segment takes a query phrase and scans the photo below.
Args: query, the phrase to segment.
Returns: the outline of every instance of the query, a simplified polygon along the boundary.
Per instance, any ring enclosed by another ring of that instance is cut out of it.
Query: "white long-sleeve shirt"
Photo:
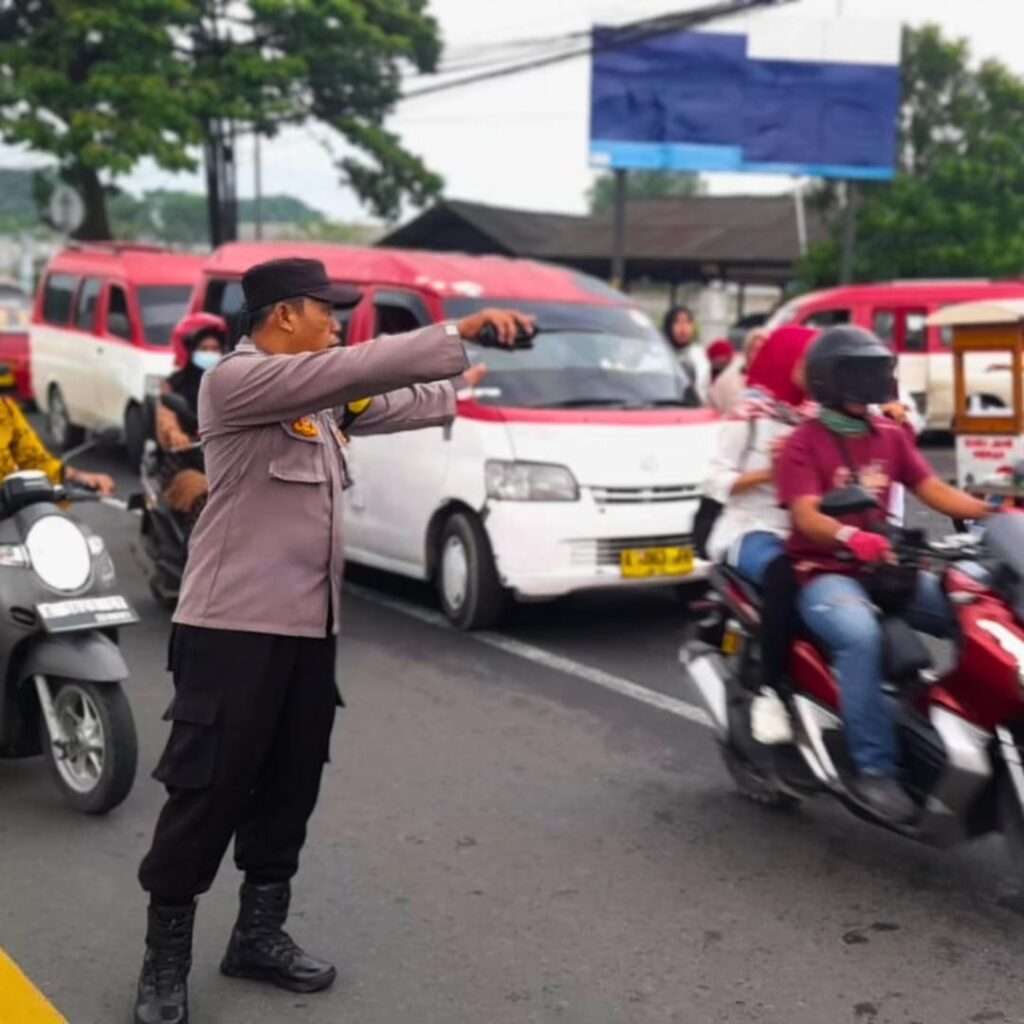
[[[724,420],[719,430],[717,447],[711,463],[711,470],[704,493],[723,504],[723,508],[715,524],[708,542],[708,553],[713,559],[734,562],[743,536],[751,531],[766,531],[784,538],[790,533],[790,519],[788,511],[779,507],[778,496],[774,482],[763,483],[734,494],[732,488],[739,477],[745,473],[766,470],[772,467],[771,449],[775,441],[790,436],[794,427],[767,416],[746,420],[736,419]]]

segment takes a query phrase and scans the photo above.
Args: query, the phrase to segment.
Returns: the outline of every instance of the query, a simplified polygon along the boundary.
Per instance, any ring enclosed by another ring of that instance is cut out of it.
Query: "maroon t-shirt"
[[[859,483],[878,497],[881,509],[844,518],[844,522],[862,528],[885,521],[892,484],[901,483],[911,492],[935,472],[918,451],[909,432],[888,420],[871,417],[871,431],[862,436],[839,438],[817,420],[806,421],[792,433],[776,465],[776,479],[780,503],[788,507],[798,498],[807,496],[824,497],[828,492],[855,482],[847,458],[851,461]],[[852,572],[851,563],[836,559],[836,547],[817,543],[799,532],[795,526],[786,548],[797,563],[812,563],[816,571]]]

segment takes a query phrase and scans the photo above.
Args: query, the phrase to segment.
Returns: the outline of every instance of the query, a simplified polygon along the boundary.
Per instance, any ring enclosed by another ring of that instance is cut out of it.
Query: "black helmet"
[[[824,406],[835,408],[846,402],[866,405],[886,403],[894,399],[897,392],[895,373],[896,360],[893,351],[873,333],[856,326],[842,325],[826,329],[811,346],[806,357],[805,371],[807,390],[812,397]]]

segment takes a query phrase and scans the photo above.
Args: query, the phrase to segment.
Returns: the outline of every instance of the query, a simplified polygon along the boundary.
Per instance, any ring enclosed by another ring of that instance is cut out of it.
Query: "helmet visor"
[[[897,383],[895,377],[895,360],[891,356],[867,356],[849,357],[839,360],[836,377],[842,401],[867,405],[888,403],[897,397]]]

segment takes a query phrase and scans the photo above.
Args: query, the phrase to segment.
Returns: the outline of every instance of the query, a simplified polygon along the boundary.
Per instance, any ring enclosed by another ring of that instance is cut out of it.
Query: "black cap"
[[[358,304],[362,297],[361,291],[353,286],[329,281],[324,263],[318,260],[295,258],[285,258],[264,262],[251,268],[242,276],[242,286],[247,308],[252,311],[289,299],[308,296],[329,303],[333,306],[348,309]]]

